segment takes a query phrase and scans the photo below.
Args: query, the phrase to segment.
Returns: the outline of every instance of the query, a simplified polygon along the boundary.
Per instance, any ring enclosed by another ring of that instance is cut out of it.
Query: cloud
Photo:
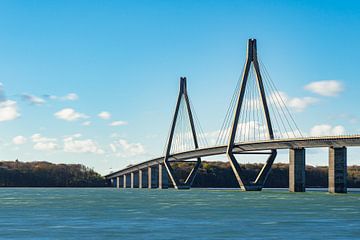
[[[344,90],[343,84],[339,81],[335,80],[326,80],[322,81],[319,81],[313,82],[305,86],[304,88],[307,90],[320,95],[323,96],[336,96],[341,92]]]
[[[7,100],[0,102],[0,121],[8,121],[13,120],[19,117],[20,115],[20,114],[17,109],[17,103],[14,101],[10,100]]]
[[[64,150],[65,152],[78,153],[88,153],[103,154],[104,152],[98,145],[96,142],[91,139],[87,139],[81,140],[77,139],[82,136],[78,134],[73,136],[64,138],[63,140],[64,144]]]
[[[66,95],[67,96],[62,97],[63,100],[74,101],[79,99],[78,95],[74,93],[70,93]]]
[[[321,124],[319,125],[315,125],[315,126],[311,128],[310,133],[311,136],[325,136],[340,135],[344,135],[346,131],[344,127],[340,125],[334,126],[334,127],[328,124]]]
[[[316,98],[310,97],[304,97],[302,98],[293,98],[288,100],[287,105],[291,108],[298,112],[301,112],[305,110],[308,106],[312,105],[318,101]]]
[[[63,96],[48,95],[44,95],[47,96],[45,97],[52,100],[69,101],[74,101],[79,99],[79,96],[75,93],[68,93],[67,95]]]
[[[70,108],[65,108],[55,113],[54,116],[59,119],[61,119],[67,121],[75,121],[81,119],[88,118],[88,116],[82,113],[76,112],[74,109]]]
[[[35,144],[33,148],[36,150],[43,151],[49,151],[54,150],[58,148],[58,145],[56,143],[52,142],[39,142]]]
[[[269,103],[274,105],[277,107],[284,107],[284,105],[294,110],[294,111],[301,112],[311,105],[312,105],[317,102],[318,102],[318,99],[311,97],[296,97],[292,98],[288,96],[285,92],[277,91],[279,92],[272,92],[269,97]]]
[[[31,140],[35,143],[33,147],[36,150],[45,151],[49,151],[54,150],[58,148],[57,139],[53,138],[49,138],[45,137],[40,134],[36,133],[38,134],[34,134],[31,136]]]
[[[99,118],[106,120],[111,118],[111,114],[109,112],[103,111],[104,112],[100,112],[98,115]]]
[[[34,95],[26,94],[22,94],[22,98],[23,100],[28,102],[33,105],[41,105],[45,103],[46,101],[43,99]]]
[[[109,126],[121,126],[126,125],[129,123],[125,121],[114,121],[110,123]]]
[[[81,124],[84,126],[90,126],[91,125],[91,121],[86,121]]]
[[[145,149],[143,145],[140,143],[130,143],[126,140],[124,139],[120,139],[110,144],[110,147],[114,153],[117,153],[117,156],[122,157],[130,157],[144,154],[145,153]]]
[[[17,145],[20,145],[26,143],[27,139],[23,136],[19,135],[19,136],[14,137],[12,140],[13,143]]]

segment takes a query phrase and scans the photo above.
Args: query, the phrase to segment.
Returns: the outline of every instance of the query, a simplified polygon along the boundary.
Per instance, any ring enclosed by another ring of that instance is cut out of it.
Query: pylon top
[[[249,61],[253,61],[257,59],[257,50],[256,39],[250,39],[248,40],[247,57]]]
[[[187,92],[186,81],[186,77],[180,77],[180,93],[185,93]]]

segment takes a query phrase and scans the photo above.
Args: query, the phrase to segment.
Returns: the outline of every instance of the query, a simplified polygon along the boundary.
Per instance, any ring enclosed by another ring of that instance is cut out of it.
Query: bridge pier
[[[131,172],[131,188],[138,188],[139,186],[139,177],[138,172]]]
[[[158,167],[159,167],[158,171],[159,173],[158,175],[159,179],[159,183],[158,185],[159,189],[167,189],[168,187],[168,176],[167,171],[164,165],[165,164],[159,164]]]
[[[148,167],[148,188],[150,189],[154,188],[158,188],[158,172],[159,174],[158,168],[152,167]]]
[[[328,189],[330,193],[347,193],[347,151],[346,147],[330,147],[329,150],[329,167],[328,180],[329,186],[328,184]]]
[[[143,172],[144,171],[140,170],[138,172],[139,186],[139,188],[143,188],[142,181],[143,183],[142,177],[143,179]]]
[[[290,149],[289,152],[289,191],[292,192],[305,192],[305,150],[304,148],[301,148],[297,149]]]
[[[117,177],[116,178],[116,188],[120,188],[120,176],[119,176]]]
[[[126,182],[127,178],[126,180],[126,174],[122,176],[123,178],[123,188],[126,188],[126,186],[127,180]]]
[[[124,175],[123,176],[123,188],[130,188],[131,186],[131,178],[130,174],[126,174]]]

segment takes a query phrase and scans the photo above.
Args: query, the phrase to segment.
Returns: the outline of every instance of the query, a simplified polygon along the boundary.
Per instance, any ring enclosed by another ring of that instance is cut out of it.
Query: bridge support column
[[[164,165],[163,164],[159,164],[159,168],[158,170],[159,174],[158,175],[159,179],[159,183],[158,185],[159,189],[167,189],[168,187],[168,177],[166,169]]]
[[[143,174],[142,170],[139,170],[138,173],[139,187],[139,188],[143,188],[142,183],[143,179],[142,181]]]
[[[123,188],[126,188],[127,184],[127,179],[126,174],[122,176],[123,178]]]
[[[139,186],[139,176],[137,172],[131,172],[130,177],[131,175],[131,183],[130,187],[133,188],[138,188]]]
[[[116,188],[120,188],[120,176],[119,176],[117,177],[116,178]]]
[[[346,147],[333,147],[329,148],[329,172],[328,176],[329,178],[328,180],[329,184],[328,188],[330,193],[347,193],[347,151]]]
[[[150,189],[159,187],[158,186],[158,170],[157,168],[149,167],[148,168],[148,188]]]
[[[123,177],[123,188],[130,188],[131,186],[131,178],[130,174],[124,174]]]
[[[289,191],[292,192],[305,192],[305,151],[304,147],[299,149],[290,149],[289,152]]]
[[[130,175],[130,188],[134,188],[134,172],[131,172]]]

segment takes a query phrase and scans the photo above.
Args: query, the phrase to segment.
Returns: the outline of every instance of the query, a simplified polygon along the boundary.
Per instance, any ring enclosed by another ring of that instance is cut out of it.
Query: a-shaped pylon
[[[233,151],[236,146],[235,140],[238,126],[240,113],[243,105],[245,92],[247,84],[249,73],[251,66],[253,66],[255,71],[257,85],[260,97],[260,100],[265,118],[266,129],[270,140],[274,139],[274,135],[272,126],[267,102],[262,78],[260,70],[257,56],[257,52],[256,39],[249,39],[248,44],[246,61],[242,77],[240,88],[240,92],[238,96],[236,105],[233,117],[232,125],[228,143],[227,154],[231,166],[234,173],[239,184],[241,189],[245,191],[254,190],[261,190],[263,187],[271,170],[271,167],[276,157],[277,153],[276,148],[267,153],[269,156],[266,162],[254,181],[249,181],[245,182],[241,175],[241,169],[239,164],[234,155]],[[247,154],[244,151],[243,154]]]
[[[164,163],[171,181],[172,181],[174,188],[179,189],[189,189],[191,186],[194,180],[198,170],[201,164],[201,158],[197,158],[195,165],[184,182],[180,182],[175,175],[175,173],[171,165],[169,160],[171,148],[173,141],[174,133],[177,122],[179,111],[180,105],[182,101],[185,101],[188,116],[191,129],[191,133],[194,143],[195,150],[199,148],[198,143],[194,122],[189,99],[187,91],[186,78],[181,76],[180,81],[180,89],[177,101],[175,112],[173,118],[169,136],[165,152]]]

